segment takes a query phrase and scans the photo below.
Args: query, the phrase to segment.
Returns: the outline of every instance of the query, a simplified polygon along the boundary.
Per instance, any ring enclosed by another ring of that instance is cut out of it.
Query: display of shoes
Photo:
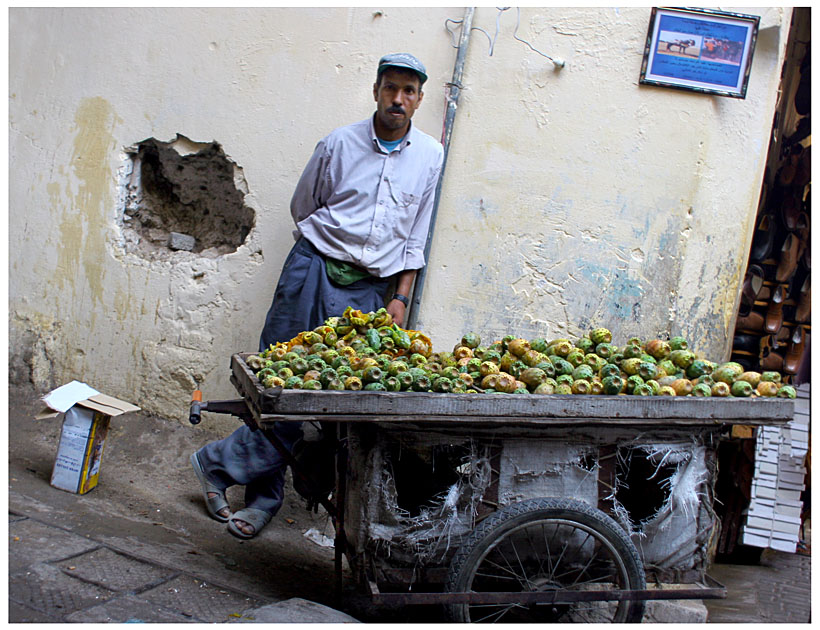
[[[782,372],[785,381],[791,383],[807,382],[809,369],[808,350],[811,322],[811,137],[809,76],[808,67],[810,56],[807,49],[798,75],[782,86],[789,94],[782,102],[775,118],[772,141],[760,191],[758,209],[749,251],[746,275],[742,278],[730,356],[749,371],[775,370]]]

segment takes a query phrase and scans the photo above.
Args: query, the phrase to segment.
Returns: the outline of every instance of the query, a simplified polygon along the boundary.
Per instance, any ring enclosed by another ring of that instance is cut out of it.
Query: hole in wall
[[[254,226],[255,212],[243,202],[248,191],[242,169],[227,157],[219,142],[195,142],[178,133],[174,141],[166,142],[148,138],[127,149],[128,161],[125,171],[121,220],[125,250],[150,259],[166,259],[176,251],[189,251],[203,256],[214,257],[234,252],[243,243]]]
[[[678,464],[653,462],[647,452],[637,448],[621,448],[618,452],[616,468],[616,484],[615,499],[627,512],[637,531],[641,531],[644,523],[652,520],[669,500],[671,489],[671,480],[678,471]]]

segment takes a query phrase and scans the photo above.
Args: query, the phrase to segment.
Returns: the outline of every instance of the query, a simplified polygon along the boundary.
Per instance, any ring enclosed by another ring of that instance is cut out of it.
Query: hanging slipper
[[[245,508],[232,514],[228,523],[228,528],[229,532],[238,537],[244,539],[250,539],[256,536],[272,519],[272,515],[268,512],[262,510],[251,508]],[[248,534],[242,531],[235,523],[236,519],[242,521],[252,526],[254,530],[253,534]]]
[[[207,511],[215,520],[225,523],[230,517],[230,513],[227,517],[219,514],[219,511],[225,508],[231,509],[225,497],[224,490],[217,487],[208,481],[203,468],[195,451],[190,457],[190,461],[194,471],[200,483]],[[217,495],[209,498],[209,493]]]

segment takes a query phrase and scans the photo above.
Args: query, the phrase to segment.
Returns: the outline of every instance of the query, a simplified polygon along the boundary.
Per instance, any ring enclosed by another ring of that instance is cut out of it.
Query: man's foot
[[[236,512],[228,519],[228,530],[234,535],[240,538],[247,539],[252,538],[258,534],[262,529],[272,518],[272,514],[258,509],[250,508],[246,508]]]
[[[227,520],[231,514],[229,507],[226,506],[216,511],[217,515]],[[209,500],[216,499],[220,497],[224,497],[224,493],[208,492],[207,497]]]
[[[221,522],[227,522],[230,517],[230,509],[226,499],[224,491],[216,486],[208,480],[196,452],[190,456],[190,461],[193,469],[200,483],[205,501],[206,509],[213,518]]]

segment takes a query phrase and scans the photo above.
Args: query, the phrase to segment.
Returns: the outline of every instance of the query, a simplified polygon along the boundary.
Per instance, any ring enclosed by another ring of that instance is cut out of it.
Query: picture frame
[[[674,8],[652,7],[640,78],[640,84],[660,86],[702,93],[745,99],[760,20],[759,16],[696,8]]]

